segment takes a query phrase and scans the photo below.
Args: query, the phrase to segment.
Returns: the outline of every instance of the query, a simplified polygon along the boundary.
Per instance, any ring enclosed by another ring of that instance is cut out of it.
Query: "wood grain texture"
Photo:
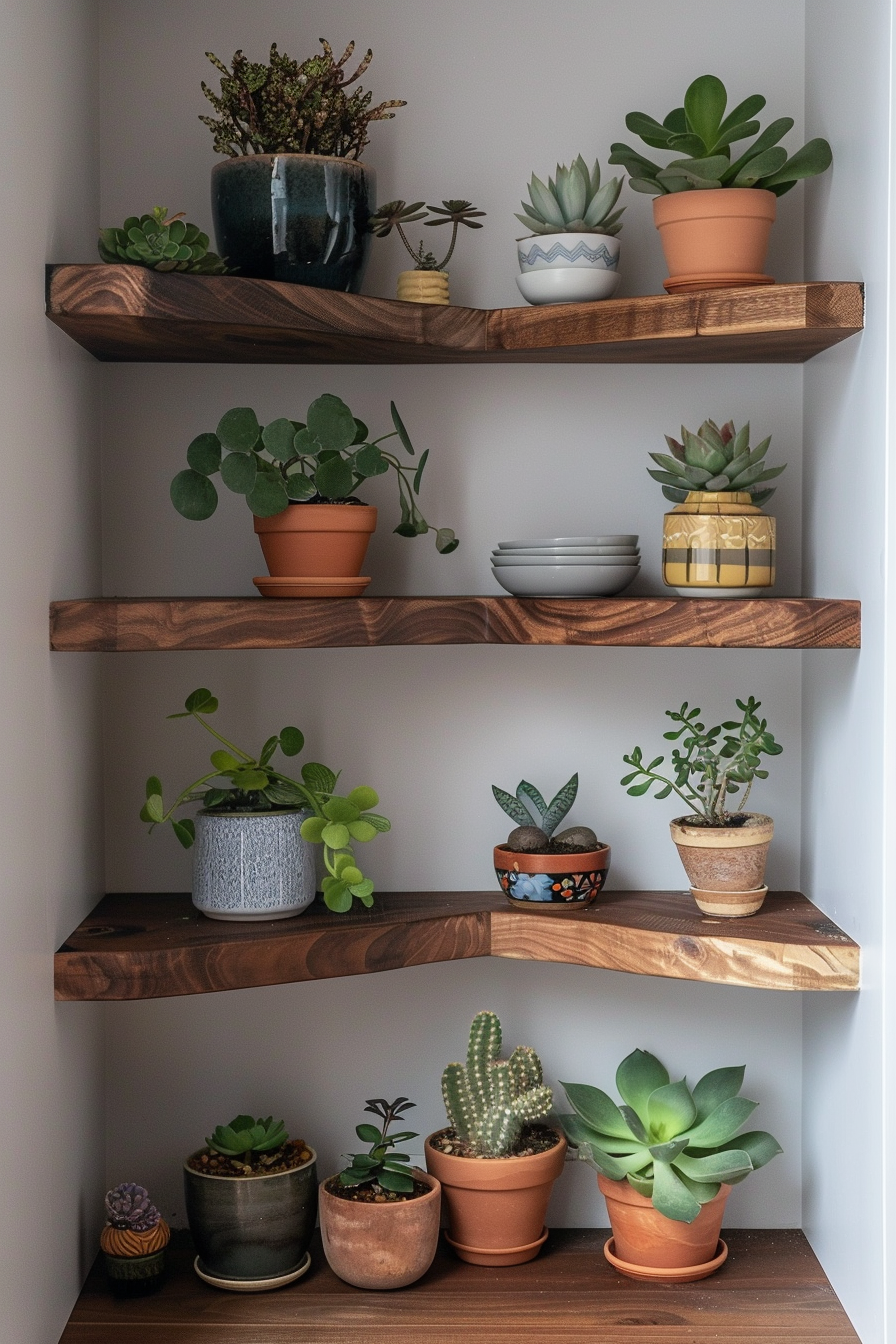
[[[492,644],[746,648],[858,648],[860,643],[860,605],[857,601],[802,598],[710,599],[661,597],[633,598],[547,599],[463,596],[316,599],[214,598],[115,598],[75,599],[50,605],[50,647],[63,652],[346,647],[397,645]]]
[[[722,1229],[730,1250],[727,1263],[712,1278],[684,1286],[641,1284],[616,1274],[601,1254],[607,1230],[552,1230],[540,1256],[530,1264],[497,1270],[463,1264],[441,1243],[433,1266],[416,1285],[387,1293],[363,1292],[339,1281],[326,1264],[317,1233],[312,1244],[312,1268],[300,1282],[276,1292],[245,1296],[219,1291],[204,1285],[191,1270],[193,1250],[186,1233],[175,1233],[169,1253],[169,1280],[158,1295],[123,1303],[109,1295],[99,1261],[95,1265],[58,1344],[422,1344],[596,1344],[776,1344],[859,1344],[857,1336],[801,1231]]]
[[[146,999],[344,976],[489,955],[513,959],[562,962],[673,978],[778,990],[853,990],[859,986],[860,952],[856,944],[800,893],[771,893],[759,914],[744,920],[721,920],[702,915],[687,892],[604,892],[590,909],[519,908],[498,892],[377,893],[375,908],[334,916],[319,904],[300,917],[265,923],[232,923],[205,919],[185,894],[107,895],[65,942],[55,956],[56,999],[78,1001]]]
[[[344,363],[503,362],[801,362],[863,328],[863,287],[850,282],[785,285],[680,296],[650,296],[593,303],[487,310],[416,304],[238,277],[207,277],[161,274],[133,265],[48,266],[47,316],[100,359],[159,362]]]

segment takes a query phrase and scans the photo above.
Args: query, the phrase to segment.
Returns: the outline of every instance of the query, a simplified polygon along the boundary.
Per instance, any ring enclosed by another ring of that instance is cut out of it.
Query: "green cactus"
[[[127,218],[121,228],[100,229],[97,252],[105,263],[127,263],[141,265],[164,272],[175,271],[209,275],[229,273],[225,260],[209,250],[209,237],[194,224],[184,222],[183,212],[168,218],[166,207],[155,207],[151,214]]]
[[[508,1060],[498,1059],[502,1042],[501,1022],[493,1011],[482,1011],[475,1017],[471,1026],[466,1065],[451,1062],[442,1075],[442,1091],[449,1121],[458,1138],[467,1142],[478,1155],[493,1157],[512,1155],[518,1146],[523,1127],[548,1115],[553,1103],[552,1090],[544,1084],[541,1062],[531,1047],[517,1047]]]

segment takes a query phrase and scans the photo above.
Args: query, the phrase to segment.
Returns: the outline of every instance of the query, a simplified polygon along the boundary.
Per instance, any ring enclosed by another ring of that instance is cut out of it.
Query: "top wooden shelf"
[[[863,329],[864,286],[851,282],[822,282],[712,291],[687,295],[642,297],[589,303],[489,310],[416,304],[254,279],[163,274],[138,266],[96,264],[47,267],[47,315],[96,358],[117,361],[162,362],[407,364],[412,363],[546,362],[643,363],[802,362]]]

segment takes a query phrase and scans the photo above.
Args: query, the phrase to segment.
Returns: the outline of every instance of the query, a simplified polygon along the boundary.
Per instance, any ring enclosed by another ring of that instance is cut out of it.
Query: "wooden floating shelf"
[[[77,1001],[150,999],[373,973],[405,967],[488,956],[579,965],[671,978],[778,990],[855,990],[859,984],[859,947],[804,896],[793,892],[770,893],[758,915],[736,921],[702,916],[688,892],[603,892],[594,905],[584,910],[512,906],[500,892],[429,893],[377,893],[375,906],[336,916],[320,904],[298,917],[270,922],[235,923],[211,920],[198,913],[187,894],[123,894],[106,896],[54,956],[56,999]]]
[[[348,1344],[458,1344],[611,1344],[845,1344],[859,1344],[859,1339],[801,1230],[736,1230],[724,1229],[730,1257],[715,1275],[693,1285],[641,1284],[616,1273],[601,1254],[609,1230],[552,1230],[538,1259],[524,1265],[494,1270],[463,1264],[441,1243],[432,1267],[415,1286],[384,1293],[358,1291],[336,1278],[325,1262],[318,1233],[312,1242],[310,1271],[291,1287],[260,1294],[226,1293],[206,1286],[192,1271],[193,1247],[187,1235],[176,1231],[167,1254],[168,1280],[157,1295],[123,1302],[111,1297],[99,1256],[58,1344]]]
[[[159,273],[136,265],[53,265],[47,268],[47,316],[98,359],[152,362],[295,363],[362,363],[578,362],[613,363],[802,362],[863,329],[864,286],[851,282],[822,282],[608,300],[604,302],[486,310],[402,302],[264,280]]]
[[[54,602],[50,609],[50,648],[66,652],[121,652],[228,649],[267,649],[404,645],[482,644],[814,649],[860,647],[860,605],[859,601],[804,598],[713,599],[694,598],[632,598],[546,599],[476,596],[315,599],[215,598],[96,598]]]

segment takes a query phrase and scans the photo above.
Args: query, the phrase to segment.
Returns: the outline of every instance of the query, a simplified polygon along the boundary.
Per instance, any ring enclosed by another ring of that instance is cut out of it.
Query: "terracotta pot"
[[[619,1260],[627,1264],[662,1269],[679,1270],[704,1264],[716,1258],[724,1209],[731,1187],[723,1184],[718,1194],[702,1207],[696,1219],[690,1224],[669,1219],[654,1208],[650,1200],[633,1189],[627,1180],[614,1181],[597,1174],[598,1187],[606,1200],[615,1244],[614,1251]]]
[[[768,886],[762,885],[754,891],[736,892],[727,892],[706,891],[691,886],[691,892],[700,910],[707,915],[724,918],[740,918],[756,914],[761,907],[768,892]]]
[[[270,575],[284,578],[351,578],[359,575],[377,519],[377,510],[374,506],[339,503],[324,504],[291,503],[282,513],[266,518],[254,517],[254,525]]]
[[[510,900],[519,904],[542,903],[573,904],[590,904],[605,884],[610,864],[610,846],[602,846],[594,851],[565,855],[546,855],[518,853],[502,844],[494,848],[494,867],[500,885]]]
[[[745,813],[749,820],[743,826],[718,828],[694,825],[688,817],[677,818],[670,823],[671,834],[692,887],[704,893],[720,892],[747,893],[755,897],[763,883],[767,856],[774,830],[773,819],[763,814]]]
[[[383,1290],[404,1287],[416,1281],[428,1270],[435,1256],[439,1233],[441,1201],[441,1185],[435,1177],[415,1168],[415,1177],[429,1187],[428,1194],[408,1201],[381,1204],[347,1201],[327,1191],[326,1182],[320,1185],[319,1200],[321,1236],[327,1260],[336,1275],[346,1282],[360,1288]]]
[[[776,519],[764,514],[746,491],[689,492],[687,499],[664,516],[663,541],[663,581],[687,596],[717,597],[754,595],[775,583]]]
[[[448,271],[428,271],[415,269],[402,272],[398,275],[397,288],[397,300],[431,304],[449,305],[450,301],[449,294]]]
[[[547,1151],[530,1156],[501,1158],[467,1158],[444,1153],[433,1147],[429,1136],[425,1143],[427,1169],[441,1182],[449,1226],[447,1238],[459,1258],[470,1263],[491,1266],[504,1266],[524,1263],[536,1257],[547,1236],[544,1220],[553,1184],[562,1171],[567,1147],[566,1139],[558,1133],[556,1145]]]
[[[692,292],[704,289],[748,286],[774,283],[772,277],[763,274],[771,227],[776,215],[776,198],[773,192],[749,188],[721,188],[683,191],[656,197],[653,202],[654,221],[658,230],[670,275],[663,287],[669,292]]]

